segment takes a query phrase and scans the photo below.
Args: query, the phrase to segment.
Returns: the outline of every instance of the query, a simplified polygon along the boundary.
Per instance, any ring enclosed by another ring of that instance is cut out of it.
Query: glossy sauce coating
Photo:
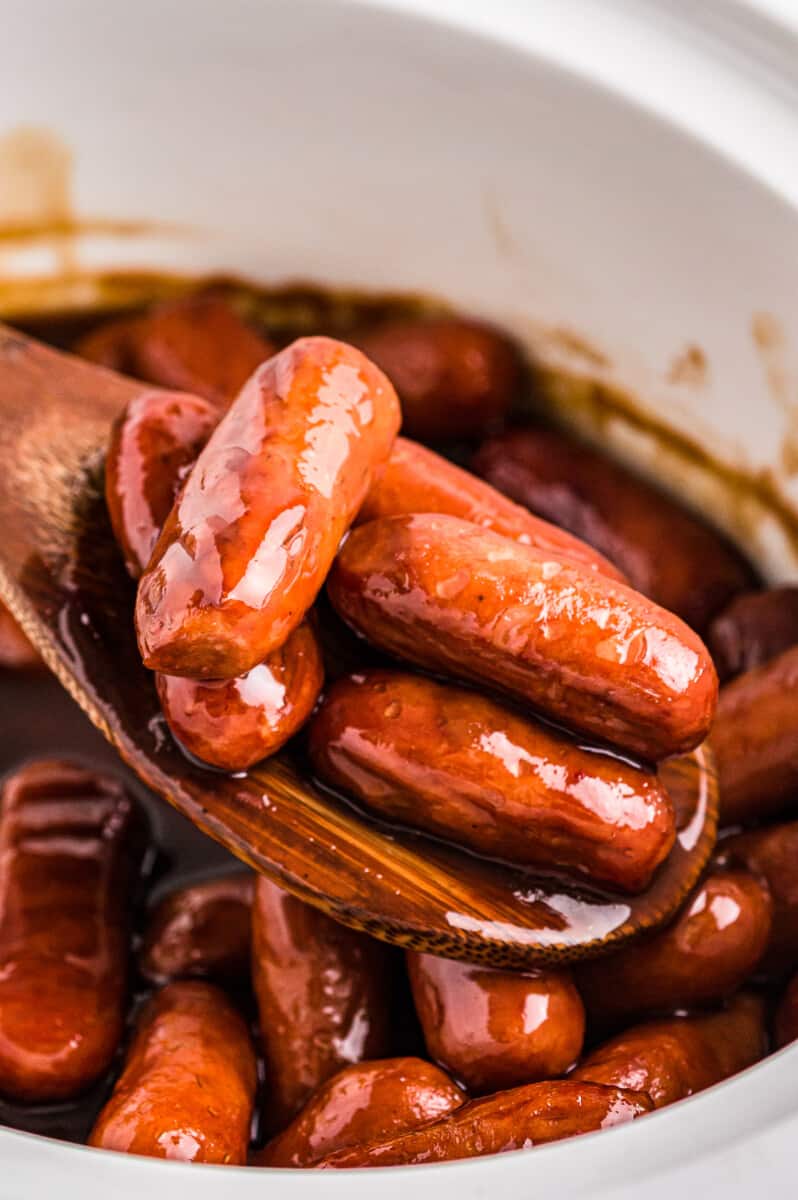
[[[44,665],[37,652],[7,608],[0,602],[0,668],[12,670],[27,670],[40,668]]]
[[[727,1008],[713,1014],[651,1021],[631,1028],[592,1051],[569,1077],[574,1080],[590,1081],[645,1092],[658,1109],[700,1091],[748,1067],[764,1056],[767,1047],[763,998],[750,994],[741,994],[730,1001]]]
[[[261,875],[256,880],[252,930],[253,944],[252,972],[260,1019],[260,1029],[268,1082],[263,1118],[269,1131],[283,1129],[317,1088],[345,1065],[383,1056],[390,1052],[389,1003],[391,985],[389,953],[381,943],[337,923],[319,911],[287,894]]]
[[[356,350],[331,338],[313,337],[298,340],[263,365],[247,383],[201,453],[165,525],[137,594],[136,619],[140,647],[146,667],[195,678],[230,678],[245,674],[281,645],[301,621],[323,583],[342,536],[351,523],[374,478],[387,459],[399,424],[398,402],[388,379]]]
[[[386,1139],[363,1144],[333,1153],[315,1165],[320,1168],[333,1169],[406,1165],[454,1160],[523,1149],[624,1123],[651,1111],[651,1102],[644,1094],[596,1084],[558,1080],[531,1084],[469,1102],[448,1116],[425,1127]]]
[[[354,530],[344,544],[328,580],[328,594],[340,616],[380,648],[426,668],[470,679],[503,691],[576,730],[651,760],[688,750],[703,740],[714,714],[718,682],[706,648],[683,623],[627,587],[548,554],[450,516],[424,514],[381,519]]]
[[[798,642],[798,587],[784,586],[740,594],[710,623],[707,633],[707,644],[713,657],[719,677],[723,681],[755,667],[763,665]]]
[[[149,920],[138,956],[139,973],[148,981],[158,985],[183,977],[211,977],[224,981],[248,981],[251,955],[251,915],[254,878],[251,874],[238,871],[179,889],[169,894],[156,907]]]
[[[672,806],[656,775],[606,754],[585,750],[541,723],[519,716],[509,708],[475,692],[396,671],[372,670],[339,679],[330,687],[310,727],[309,754],[318,777],[391,821],[428,831],[481,853],[525,865],[559,868],[626,891],[641,891],[674,844],[675,822]]]
[[[740,554],[719,534],[698,517],[602,453],[593,450],[562,433],[547,430],[529,429],[511,431],[485,442],[474,458],[473,468],[501,492],[594,546],[624,572],[632,585],[699,631],[735,594],[752,586],[754,574]]]
[[[735,991],[756,967],[768,945],[772,906],[766,887],[744,870],[711,873],[691,895],[675,920],[662,930],[621,951],[598,960],[579,964],[575,975],[590,1018],[602,1023],[637,1014],[669,1011],[714,1003]]]
[[[403,1057],[367,1062],[346,1067],[317,1089],[303,1109],[288,1127],[268,1144],[256,1159],[256,1166],[304,1167],[335,1151],[374,1140],[389,1138],[444,1116],[460,1107],[466,1099],[465,1093],[439,1068],[419,1058]]]
[[[790,982],[781,1000],[775,1017],[774,1036],[775,1044],[777,1048],[790,1044],[798,1039],[798,974]]]
[[[742,833],[723,840],[718,847],[717,858],[724,865],[741,866],[765,882],[770,893],[773,905],[773,915],[768,948],[759,968],[767,972],[779,974],[798,967],[798,820]]]
[[[408,436],[431,442],[477,437],[502,421],[518,391],[521,377],[519,356],[513,345],[498,331],[483,323],[458,317],[388,322],[361,336],[357,344],[391,379],[401,399],[403,424]]]
[[[323,683],[323,665],[321,652],[315,633],[308,622],[303,622],[289,637],[283,646],[272,652],[267,659],[244,675],[232,680],[193,680],[179,676],[156,675],[156,685],[165,718],[174,737],[198,759],[225,770],[240,771],[273,754],[300,729],[312,712]]]
[[[429,1055],[469,1089],[470,1093],[482,1094],[561,1075],[571,1067],[582,1051],[585,1020],[583,1003],[568,971],[507,972],[410,951],[406,954],[413,996]]]
[[[508,537],[570,559],[611,578],[624,580],[617,568],[585,543],[513,502],[479,478],[418,443],[400,436],[395,443],[385,470],[369,491],[355,523],[360,524],[382,517],[416,513],[441,513],[455,516]]]
[[[41,760],[27,764],[6,779],[0,799],[0,1094],[38,1103],[69,1098],[88,1088],[108,1068],[122,1034],[127,987],[129,895],[143,850],[143,826],[132,801],[117,780],[63,761]]]
[[[191,1162],[245,1164],[256,1081],[256,1057],[249,1034],[242,1017],[218,988],[205,983],[184,981],[169,984],[153,997],[141,1014],[122,1074],[90,1134],[89,1145],[126,1153]]]
[[[786,651],[763,666],[750,670],[727,684],[721,691],[711,741],[719,777],[721,822],[727,825],[744,824],[774,815],[794,805],[798,792],[798,647]]]

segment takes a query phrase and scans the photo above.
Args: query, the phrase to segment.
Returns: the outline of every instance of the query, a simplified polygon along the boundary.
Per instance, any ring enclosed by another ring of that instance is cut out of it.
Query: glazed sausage
[[[29,670],[42,667],[43,663],[37,652],[7,608],[0,602],[0,668],[15,670]]]
[[[291,1124],[265,1147],[256,1160],[256,1165],[295,1168],[309,1166],[325,1155],[351,1146],[392,1137],[444,1116],[460,1107],[466,1099],[465,1093],[439,1068],[418,1058],[402,1057],[358,1064],[344,1068],[319,1088]]]
[[[513,345],[496,330],[483,323],[458,317],[444,317],[424,320],[399,320],[388,322],[362,335],[357,344],[390,378],[400,397],[404,427],[411,437],[431,442],[478,437],[503,420],[520,387],[521,373],[519,356]]]
[[[715,1003],[736,990],[756,967],[767,946],[770,929],[772,904],[766,887],[744,870],[712,873],[693,892],[673,922],[664,929],[631,946],[599,960],[579,964],[575,975],[590,1018],[601,1025],[631,1015],[674,1010]]]
[[[166,721],[175,739],[198,759],[228,771],[240,771],[275,753],[300,729],[312,712],[323,683],[322,655],[315,633],[307,622],[303,622],[289,637],[284,645],[270,654],[266,660],[241,677],[231,680],[192,680],[180,676],[156,675],[156,686]]]
[[[609,561],[578,539],[514,503],[488,484],[427,448],[406,438],[398,437],[383,474],[371,487],[355,522],[359,524],[382,517],[416,513],[441,513],[458,517],[502,535],[570,559],[611,578],[623,580],[623,576]]]
[[[105,321],[78,339],[73,348],[75,354],[102,367],[126,374],[136,376],[136,367],[130,346],[132,332],[135,328],[136,317],[124,316]]]
[[[773,903],[773,917],[767,951],[759,967],[769,973],[781,974],[798,966],[798,820],[740,834],[723,840],[718,847],[717,858],[720,865],[743,867],[766,883]]]
[[[745,671],[763,665],[798,642],[798,588],[786,586],[739,594],[710,624],[707,633],[707,643],[722,682]]]
[[[399,422],[398,402],[389,381],[359,351],[326,337],[301,338],[264,364],[245,386],[200,455],[164,527],[150,563],[139,584],[136,611],[139,645],[146,667],[193,678],[230,678],[245,674],[283,644],[302,619],[322,585],[341,538],[357,512],[374,477],[387,460]]]
[[[249,978],[251,951],[250,927],[254,878],[250,873],[236,872],[178,889],[165,897],[150,916],[138,956],[139,972],[147,981],[158,985],[183,977],[213,977],[223,981],[246,982]]]
[[[594,546],[624,572],[632,585],[699,631],[734,595],[755,583],[753,571],[739,553],[718,533],[686,509],[603,454],[586,447],[565,434],[546,430],[514,430],[484,443],[473,460],[473,469],[501,492]]]
[[[264,877],[257,877],[253,910],[253,980],[260,1017],[260,1029],[269,1085],[264,1120],[271,1133],[284,1128],[317,1088],[345,1065],[383,1056],[390,1052],[389,1001],[391,988],[389,951],[378,941],[340,925],[319,911],[284,892]]]
[[[407,961],[414,1001],[430,1056],[466,1086],[471,1093],[484,1094],[564,1074],[581,1054],[585,1021],[583,1004],[568,972],[547,970],[516,973],[483,967],[409,951]]]
[[[774,1031],[775,1045],[779,1048],[798,1040],[798,975],[796,975],[789,984],[779,1005],[776,1015]]]
[[[245,1164],[256,1081],[256,1057],[245,1022],[221,991],[208,983],[185,981],[168,984],[149,1001],[141,1016],[121,1075],[90,1136],[89,1145],[126,1153],[193,1162]]]
[[[625,891],[641,891],[676,840],[673,806],[656,775],[611,756],[583,749],[559,733],[475,692],[396,671],[372,670],[339,679],[331,686],[310,726],[309,753],[316,773],[325,782],[350,794],[383,817],[437,834],[482,853],[524,865],[560,868]]]
[[[381,519],[354,530],[343,546],[328,580],[328,596],[341,617],[380,648],[429,669],[463,677],[503,691],[586,735],[617,745],[635,756],[653,760],[693,748],[704,738],[713,717],[718,685],[709,654],[696,635],[675,617],[623,585],[451,516],[425,514]]]
[[[744,824],[777,814],[794,804],[798,791],[798,646],[783,653],[763,666],[750,670],[729,683],[721,690],[715,722],[710,739],[718,770],[721,822],[725,825]]]
[[[572,1080],[590,1081],[646,1093],[658,1109],[700,1091],[748,1067],[764,1056],[767,1046],[762,998],[752,994],[739,994],[724,1010],[706,1015],[673,1018],[649,1022],[629,1029],[593,1051],[569,1076]]]
[[[469,1158],[527,1148],[624,1123],[651,1111],[651,1101],[644,1094],[596,1084],[559,1080],[531,1084],[469,1102],[442,1119],[406,1133],[337,1151],[320,1160],[315,1167],[329,1169],[408,1165]]]
[[[105,496],[112,527],[129,573],[138,579],[149,561],[163,525],[171,510],[180,485],[219,421],[218,409],[205,399],[179,392],[144,391],[129,403],[114,423],[105,464]]]
[[[117,780],[66,762],[43,760],[27,764],[4,781],[0,804],[0,1093],[28,1102],[58,1101],[79,1094],[107,1070],[123,1031],[129,934],[128,895],[143,853],[144,833],[141,816]]]

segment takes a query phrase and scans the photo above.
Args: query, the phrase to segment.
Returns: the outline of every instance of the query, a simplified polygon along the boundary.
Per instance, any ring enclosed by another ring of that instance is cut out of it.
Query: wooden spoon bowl
[[[298,759],[284,753],[241,775],[226,775],[191,763],[173,742],[161,716],[151,676],[141,665],[132,628],[133,591],[112,536],[102,496],[102,467],[111,421],[142,386],[0,326],[0,516],[5,534],[0,545],[0,594],[58,679],[142,781],[229,850],[291,892],[344,923],[394,943],[498,966],[521,968],[602,953],[667,920],[694,885],[714,846],[717,817],[717,783],[706,748],[663,765],[662,774],[676,801],[679,829],[676,847],[648,890],[638,897],[609,896],[559,878],[547,877],[479,858],[424,836],[387,827],[313,785]]]

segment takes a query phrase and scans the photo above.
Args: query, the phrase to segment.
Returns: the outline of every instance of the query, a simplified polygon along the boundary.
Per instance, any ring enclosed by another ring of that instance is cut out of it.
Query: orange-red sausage
[[[523,1149],[624,1123],[651,1111],[651,1101],[643,1094],[597,1084],[558,1080],[531,1084],[469,1102],[442,1119],[406,1133],[336,1151],[315,1164],[318,1168],[335,1169],[419,1164],[475,1157]]]
[[[721,691],[711,738],[719,779],[721,822],[726,825],[743,824],[776,814],[793,805],[798,794],[798,649],[796,645],[761,667],[754,668],[728,683]]]
[[[261,1038],[269,1083],[264,1114],[265,1125],[272,1131],[282,1130],[319,1086],[347,1064],[384,1056],[390,1052],[389,1001],[391,986],[388,950],[375,940],[338,924],[324,914],[284,892],[264,877],[257,877],[253,910],[253,982],[259,1009]]]
[[[442,317],[424,320],[397,320],[388,322],[362,335],[358,341],[359,346],[390,378],[400,396],[404,426],[410,436],[429,442],[451,441],[480,436],[503,420],[520,387],[520,359],[514,346],[498,331],[483,323],[458,317]]]
[[[756,967],[768,944],[772,905],[766,887],[744,870],[712,873],[693,892],[673,922],[664,929],[631,946],[606,957],[577,966],[576,978],[590,1018],[602,1023],[649,1012],[665,1012],[713,1003],[734,992]]]
[[[159,985],[183,977],[213,977],[222,981],[240,982],[249,978],[251,953],[250,927],[254,878],[251,874],[238,871],[175,890],[165,897],[151,915],[138,956],[139,971],[146,980]]]
[[[633,586],[699,630],[736,594],[754,584],[754,574],[745,560],[720,534],[674,501],[600,452],[594,451],[563,433],[536,429],[510,431],[485,443],[474,458],[474,469],[501,492],[592,545],[623,571]]]
[[[414,1001],[429,1055],[474,1093],[492,1092],[564,1074],[581,1054],[585,1023],[584,1006],[568,972],[547,970],[515,973],[450,960],[416,952],[407,952],[407,961]]]
[[[780,1002],[776,1015],[774,1031],[775,1043],[777,1048],[784,1046],[798,1040],[798,974],[791,980]]]
[[[767,1046],[762,997],[751,994],[741,994],[730,1001],[726,1009],[712,1014],[652,1021],[630,1028],[591,1052],[568,1077],[574,1080],[589,1081],[644,1092],[650,1097],[655,1107],[660,1108],[700,1091],[748,1067],[764,1056]]]
[[[139,644],[146,667],[195,678],[230,678],[245,674],[283,644],[302,619],[322,585],[341,538],[355,516],[375,476],[387,460],[399,423],[398,401],[388,379],[357,350],[327,337],[301,338],[264,364],[249,380],[200,455],[164,527],[150,563],[139,584],[136,613]]]
[[[393,1136],[442,1117],[460,1107],[466,1099],[464,1092],[439,1068],[419,1058],[401,1057],[352,1065],[341,1070],[318,1089],[292,1123],[266,1146],[256,1159],[256,1166],[305,1168],[333,1151]]]
[[[514,503],[488,484],[427,448],[406,438],[398,437],[384,471],[371,487],[357,517],[356,525],[387,516],[416,513],[442,513],[458,517],[518,541],[570,559],[611,578],[624,580],[616,567],[581,540]]]
[[[43,760],[27,764],[4,781],[0,804],[0,1093],[23,1101],[40,1102],[66,1099],[82,1092],[108,1068],[122,1034],[127,985],[129,891],[143,851],[143,825],[132,800],[116,780],[67,762]]]
[[[784,586],[739,594],[711,622],[707,631],[707,642],[720,679],[724,681],[743,672],[765,664],[782,652],[798,643],[798,587]]]
[[[426,668],[474,680],[510,694],[572,728],[650,760],[690,749],[703,739],[713,718],[718,682],[706,647],[681,621],[623,585],[454,517],[424,514],[381,519],[355,529],[344,544],[329,578],[328,593],[340,616],[379,647]]]
[[[256,1057],[245,1022],[221,991],[208,983],[183,981],[169,984],[154,996],[142,1013],[122,1073],[107,1104],[100,1113],[88,1143],[93,1146],[132,1154],[186,1161],[237,1165],[245,1164],[256,1081]]]
[[[39,655],[7,608],[0,603],[0,668],[15,670],[27,670],[39,668],[43,665]]]
[[[760,967],[767,972],[781,974],[798,966],[798,820],[743,833],[723,840],[718,847],[717,858],[722,865],[742,866],[766,883],[773,903],[773,916],[768,947]]]
[[[322,653],[315,634],[308,622],[303,622],[289,637],[283,646],[272,652],[265,661],[235,680],[192,680],[180,676],[156,675],[156,685],[165,718],[175,738],[198,759],[223,769],[233,771],[242,770],[273,754],[301,728],[313,710],[323,682]]]
[[[513,710],[477,693],[398,671],[372,670],[339,679],[330,688],[310,727],[309,753],[317,774],[327,783],[350,794],[374,812],[397,822],[431,832],[485,854],[526,865],[560,868],[622,890],[641,891],[674,845],[675,821],[672,806],[656,775],[610,755],[588,751],[546,726],[516,714]]]

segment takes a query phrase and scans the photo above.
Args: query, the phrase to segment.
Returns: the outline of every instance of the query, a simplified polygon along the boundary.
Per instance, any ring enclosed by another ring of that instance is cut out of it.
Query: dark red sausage
[[[282,644],[302,620],[322,585],[341,538],[355,516],[375,476],[387,460],[399,422],[398,402],[389,381],[358,351],[331,338],[301,338],[259,368],[228,411],[198,459],[167,522],[139,587],[136,614],[139,644],[146,667],[193,678],[230,678],[247,673]]]
[[[510,694],[574,729],[651,760],[690,749],[702,740],[713,720],[718,684],[708,652],[696,635],[679,620],[625,586],[451,516],[417,515],[381,519],[354,530],[343,546],[329,578],[328,593],[340,616],[380,648],[426,668],[470,679]]]
[[[792,979],[783,996],[777,1011],[774,1030],[775,1044],[777,1048],[787,1045],[798,1039],[798,975]]]
[[[759,967],[770,973],[781,974],[798,966],[798,820],[744,833],[724,839],[718,846],[717,858],[723,865],[742,866],[766,883],[773,903],[773,916],[768,949]]]
[[[200,976],[236,983],[249,980],[251,952],[250,928],[254,878],[250,873],[236,872],[178,889],[165,897],[151,915],[138,956],[139,972],[151,983],[162,984],[181,977]]]
[[[656,775],[608,755],[587,751],[553,730],[475,692],[394,671],[372,670],[339,679],[331,686],[310,727],[309,751],[315,770],[323,781],[352,795],[371,810],[398,823],[429,831],[488,855],[531,866],[556,867],[628,891],[641,891],[674,845],[675,827],[673,808]]]
[[[26,765],[5,780],[0,804],[0,1093],[25,1101],[41,1102],[65,1099],[80,1093],[107,1070],[122,1035],[127,987],[129,893],[143,852],[144,830],[134,803],[117,780],[67,762],[43,760]]]
[[[766,663],[790,647],[798,644],[798,588],[785,586],[740,594],[710,623],[707,633],[707,643],[722,681]]]

